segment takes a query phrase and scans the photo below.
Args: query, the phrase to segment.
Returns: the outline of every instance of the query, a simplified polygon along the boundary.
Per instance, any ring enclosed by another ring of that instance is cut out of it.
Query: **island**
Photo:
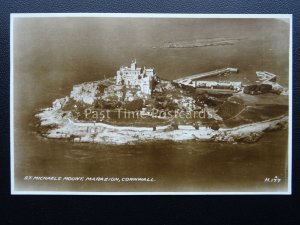
[[[288,89],[282,86],[276,82],[276,75],[266,71],[257,71],[257,83],[244,85],[241,81],[220,81],[219,76],[233,76],[240,71],[236,68],[225,68],[193,75],[173,80],[167,80],[159,77],[154,68],[138,67],[136,60],[132,60],[130,67],[122,66],[117,70],[116,75],[107,79],[74,85],[70,95],[54,100],[51,107],[41,109],[36,113],[38,132],[44,137],[48,138],[63,139],[74,142],[84,142],[104,144],[134,144],[140,142],[168,140],[178,142],[191,140],[196,141],[206,141],[238,143],[255,143],[267,132],[280,129],[287,129],[289,117],[288,97]]]

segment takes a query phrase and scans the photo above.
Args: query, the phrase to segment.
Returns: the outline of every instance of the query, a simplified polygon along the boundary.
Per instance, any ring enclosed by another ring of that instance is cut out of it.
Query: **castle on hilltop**
[[[130,68],[126,66],[127,67],[121,66],[120,68],[117,72],[116,77],[116,85],[125,85],[128,87],[139,87],[142,93],[146,94],[151,95],[153,87],[153,80],[156,75],[154,69],[152,68],[148,68],[148,69],[144,67],[142,68],[137,67],[137,64],[135,59],[131,64]]]

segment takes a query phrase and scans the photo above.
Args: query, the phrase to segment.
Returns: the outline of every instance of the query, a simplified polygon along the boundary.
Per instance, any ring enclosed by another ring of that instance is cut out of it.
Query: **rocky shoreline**
[[[217,130],[213,130],[207,127],[198,127],[196,128],[190,125],[182,125],[175,129],[170,126],[161,126],[154,130],[150,127],[115,126],[102,123],[89,123],[75,122],[70,119],[68,114],[62,114],[59,109],[47,108],[35,116],[41,120],[40,126],[46,128],[42,134],[44,136],[48,138],[63,139],[68,139],[75,142],[85,142],[107,144],[127,144],[139,142],[152,141],[166,140],[178,142],[191,140],[238,143],[253,143],[258,141],[263,136],[265,132],[286,128],[288,124],[288,116],[286,115],[255,123],[246,124],[232,128],[221,128]]]

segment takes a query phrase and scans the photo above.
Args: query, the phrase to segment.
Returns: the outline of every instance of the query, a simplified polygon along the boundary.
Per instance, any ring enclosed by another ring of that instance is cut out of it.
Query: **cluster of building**
[[[222,81],[216,82],[218,81],[209,81],[199,80],[201,79],[209,77],[216,76],[229,73],[238,73],[238,69],[236,68],[223,68],[225,69],[221,69],[203,73],[189,76],[175,80],[173,81],[176,83],[181,84],[186,86],[190,86],[196,88],[197,92],[200,93],[205,92],[214,94],[217,93],[221,94],[224,93],[224,94],[241,91],[242,87],[242,83],[240,82]]]
[[[125,85],[128,87],[138,87],[141,91],[143,93],[149,95],[152,93],[153,85],[153,80],[155,76],[155,72],[153,68],[148,68],[142,67],[144,68],[137,67],[137,65],[136,60],[132,61],[132,62],[130,67],[125,66],[121,66],[116,75],[116,85]]]
[[[207,77],[215,76],[228,73],[238,73],[238,68],[226,68],[203,73],[189,76],[175,80],[173,82],[187,86],[195,87],[199,93],[205,92],[210,93],[217,93],[224,94],[241,91],[242,89],[242,82],[222,81],[205,81],[200,79]],[[129,88],[138,88],[142,94],[151,95],[154,87],[153,82],[156,76],[155,72],[153,68],[137,67],[136,60],[133,60],[130,67],[125,66],[121,66],[116,75],[116,85],[125,86]],[[256,72],[258,79],[259,77],[259,82],[264,83],[276,82],[276,75],[266,71],[258,71]]]
[[[219,89],[227,89],[237,91],[241,90],[242,86],[242,83],[240,82],[222,81],[216,82],[218,81],[192,81],[192,86],[193,86],[197,88],[202,88]]]

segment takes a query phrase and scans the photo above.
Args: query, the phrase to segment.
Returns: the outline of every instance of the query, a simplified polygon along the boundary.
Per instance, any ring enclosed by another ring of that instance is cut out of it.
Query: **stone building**
[[[148,68],[148,69],[144,67],[142,68],[137,67],[137,65],[136,60],[132,61],[132,62],[130,67],[127,67],[121,66],[116,75],[116,85],[125,85],[128,87],[139,87],[142,93],[150,95],[152,92],[153,84],[153,80],[155,76],[155,72],[153,68]]]
[[[242,86],[242,83],[240,82],[222,81],[216,82],[218,81],[201,81],[197,80],[199,81],[192,81],[192,86],[200,88],[204,88],[219,89],[231,89],[237,91],[241,90]]]

